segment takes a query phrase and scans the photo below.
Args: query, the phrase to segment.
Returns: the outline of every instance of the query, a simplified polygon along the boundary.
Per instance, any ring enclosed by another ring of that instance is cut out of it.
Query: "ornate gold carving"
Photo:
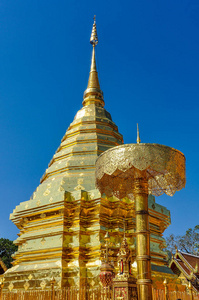
[[[95,284],[95,281],[93,279],[90,284],[92,286],[96,285]]]
[[[42,219],[46,217],[46,215],[47,214],[44,213],[40,214],[40,218],[42,218]]]
[[[73,189],[78,190],[83,190],[86,188],[81,185],[83,182],[84,181],[83,178],[78,178],[77,183],[79,184]]]
[[[126,145],[118,146],[104,152],[96,162],[96,167],[97,185],[101,192],[106,193],[109,197],[113,194],[117,197],[121,199],[127,196],[132,198],[133,182],[134,178],[136,178],[138,171],[146,170],[146,178],[148,182],[148,193],[158,196],[164,193],[171,196],[177,191],[184,187],[186,182],[185,175],[185,156],[179,151],[169,147],[157,144],[128,144]],[[130,176],[131,177],[130,181],[125,179]],[[120,188],[114,189],[119,186]],[[101,180],[103,176],[104,180]]]
[[[42,238],[41,240],[41,244],[44,245],[46,241],[45,238]]]
[[[44,196],[48,196],[50,194],[50,190],[48,188],[43,194]]]
[[[34,277],[30,274],[29,276],[28,276],[29,281],[30,280]]]
[[[14,285],[11,281],[8,287],[8,288],[11,293],[12,289],[13,291]]]
[[[49,200],[50,204],[51,203],[53,202],[53,198],[52,196]]]
[[[65,190],[61,185],[58,190],[60,192],[61,191],[65,191]]]
[[[40,285],[43,291],[45,289],[46,285],[47,284],[45,280],[41,280],[43,281],[40,283]]]
[[[61,280],[59,280],[58,283],[57,283],[59,288],[61,288]]]
[[[27,291],[29,289],[30,285],[28,281],[26,281],[24,285],[24,289]]]

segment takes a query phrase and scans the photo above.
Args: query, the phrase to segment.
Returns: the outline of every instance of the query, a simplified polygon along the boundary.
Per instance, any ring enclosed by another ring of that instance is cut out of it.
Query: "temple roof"
[[[176,250],[176,252],[172,259],[170,263],[170,267],[174,273],[178,275],[183,274],[187,281],[191,282],[195,289],[199,291],[199,273],[198,269],[199,263],[199,256],[194,255],[179,251],[180,250]]]

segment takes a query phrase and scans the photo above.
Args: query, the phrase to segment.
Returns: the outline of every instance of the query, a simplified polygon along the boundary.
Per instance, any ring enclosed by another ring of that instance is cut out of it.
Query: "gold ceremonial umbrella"
[[[186,182],[185,173],[185,157],[181,152],[170,147],[157,144],[140,143],[139,135],[137,144],[129,144],[118,146],[106,151],[100,155],[96,162],[96,184],[101,193],[105,193],[108,197],[114,195],[120,199],[127,197],[135,200],[136,220],[136,255],[138,274],[137,282],[139,299],[144,300],[148,300],[152,299],[151,277],[150,248],[149,216],[148,209],[148,194],[158,196],[164,193],[170,196],[184,187]]]

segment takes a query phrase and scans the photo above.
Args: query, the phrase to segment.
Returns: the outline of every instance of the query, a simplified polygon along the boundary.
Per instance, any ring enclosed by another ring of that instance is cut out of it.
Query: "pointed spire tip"
[[[137,143],[138,145],[141,141],[139,131],[139,127],[137,122]]]
[[[90,70],[88,83],[87,88],[84,93],[83,101],[83,105],[88,105],[94,103],[99,106],[104,106],[103,93],[100,88],[100,87],[97,70],[96,65],[95,51],[95,47],[98,43],[97,31],[96,26],[96,20],[94,15],[94,21],[92,29],[91,37],[90,38],[90,43],[91,43],[93,47],[91,63],[91,67]]]
[[[93,46],[94,48],[98,43],[98,39],[96,25],[96,17],[94,14],[94,21],[91,34],[90,41],[90,42]]]

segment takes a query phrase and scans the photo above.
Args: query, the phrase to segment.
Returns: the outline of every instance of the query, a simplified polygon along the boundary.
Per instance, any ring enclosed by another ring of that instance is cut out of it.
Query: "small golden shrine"
[[[113,280],[113,299],[135,300],[137,300],[138,299],[136,282],[135,274],[133,277],[131,265],[132,265],[132,254],[130,249],[129,248],[126,238],[124,236],[118,255],[118,263],[119,271],[115,278]]]

